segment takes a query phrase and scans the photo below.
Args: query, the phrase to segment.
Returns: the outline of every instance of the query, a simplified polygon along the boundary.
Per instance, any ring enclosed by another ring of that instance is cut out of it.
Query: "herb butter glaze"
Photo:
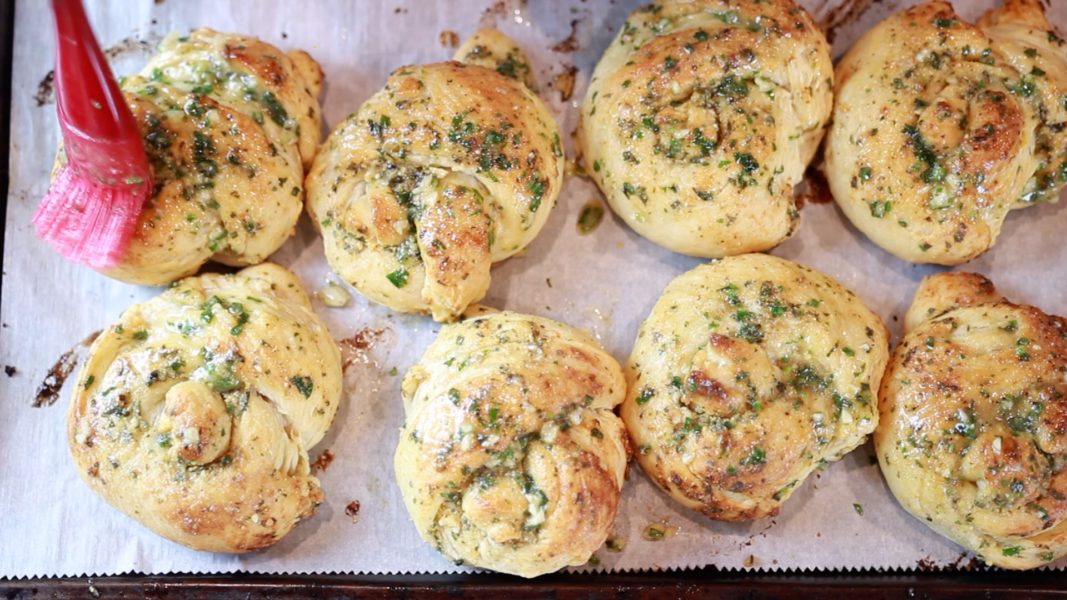
[[[272,545],[302,519],[311,515],[324,496],[315,477],[309,473],[308,450],[324,436],[336,413],[341,395],[340,354],[325,326],[312,311],[310,301],[293,274],[271,263],[228,275],[206,275],[181,280],[155,298],[128,308],[116,323],[97,336],[76,382],[68,416],[68,442],[77,470],[89,486],[111,504],[160,535],[192,548],[222,552],[242,552]]]
[[[625,430],[613,410],[622,400],[627,386],[620,366],[588,334],[552,320],[503,311],[445,326],[418,363],[407,372],[402,386],[406,417],[395,455],[396,479],[408,510],[421,536],[451,560],[530,578],[568,566],[583,565],[606,540],[615,519],[628,456]]]
[[[311,162],[319,139],[320,111],[318,100],[323,74],[313,59],[301,50],[286,53],[253,37],[198,28],[185,36],[169,35],[139,74],[123,78],[120,86],[141,129],[152,172],[154,189],[139,217],[135,235],[118,264],[102,272],[127,283],[162,285],[196,272],[208,259],[239,267],[262,262],[292,234],[302,207],[304,167]]]
[[[908,261],[952,265],[968,261],[994,245],[1008,211],[1056,199],[1067,178],[1067,49],[1046,18],[1038,0],[1007,0],[973,25],[962,20],[947,2],[926,2],[890,17],[866,33],[837,65],[834,116],[826,147],[827,178],[834,198],[850,221],[882,248]]]
[[[1067,554],[1067,330],[1067,320],[1046,314],[1034,307],[1014,304],[1002,298],[988,279],[973,273],[944,273],[924,279],[907,314],[905,336],[892,355],[880,393],[881,420],[874,439],[880,465],[890,489],[904,508],[931,528],[980,556],[986,563],[1006,568],[1025,569],[1040,566]]]
[[[372,300],[402,312],[430,313],[437,321],[453,321],[472,303],[482,299],[489,286],[491,264],[508,258],[526,247],[542,229],[563,183],[564,160],[558,126],[540,98],[518,80],[530,69],[522,52],[500,33],[483,31],[460,49],[457,58],[474,64],[454,61],[403,67],[391,74],[385,86],[338,126],[321,149],[308,178],[308,210],[322,232],[328,262],[338,274]]]
[[[793,186],[799,182],[823,135],[831,111],[833,70],[826,40],[805,11],[790,0],[701,0],[692,2],[670,1],[647,5],[633,12],[594,70],[582,107],[578,141],[587,170],[605,195],[614,211],[639,234],[672,250],[696,256],[718,257],[768,249],[790,236],[799,217],[793,198]]]
[[[620,412],[633,441],[638,462],[653,481],[683,505],[720,520],[748,520],[776,514],[779,507],[815,468],[837,459],[863,443],[877,425],[876,394],[888,355],[888,335],[882,323],[854,294],[829,277],[804,266],[769,255],[751,254],[727,258],[695,268],[671,281],[641,326],[627,368],[629,392]]]

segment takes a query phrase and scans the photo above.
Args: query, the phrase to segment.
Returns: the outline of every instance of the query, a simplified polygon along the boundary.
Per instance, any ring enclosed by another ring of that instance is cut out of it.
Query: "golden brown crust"
[[[911,331],[925,321],[938,316],[954,308],[983,304],[994,303],[1003,299],[991,281],[979,274],[962,272],[946,272],[924,278],[920,284],[905,317],[905,332]]]
[[[152,170],[154,191],[139,218],[134,238],[118,264],[104,271],[109,276],[132,283],[164,284],[196,272],[208,259],[239,267],[262,262],[291,235],[302,208],[304,166],[309,164],[318,144],[321,118],[317,97],[321,89],[322,70],[308,54],[296,50],[289,55],[253,37],[221,33],[202,27],[184,37],[168,36],[140,74],[125,78],[122,88],[143,135]]]
[[[453,56],[453,60],[467,64],[478,65],[494,70],[501,74],[519,81],[536,93],[537,88],[532,69],[525,54],[511,38],[493,28],[484,28],[477,31],[458,48]]]
[[[670,283],[641,327],[628,365],[629,393],[620,413],[637,448],[637,457],[646,473],[676,500],[717,520],[747,520],[773,515],[808,474],[824,461],[835,460],[862,443],[878,422],[874,397],[888,353],[887,333],[880,320],[851,293],[835,281],[806,267],[767,255],[753,254],[727,258],[689,271]]]
[[[890,489],[907,510],[934,529],[997,566],[1023,569],[1039,566],[1067,553],[1067,374],[1067,321],[1033,307],[1013,304],[1001,298],[986,279],[970,273],[948,273],[926,279],[916,299],[939,297],[944,301],[922,321],[914,324],[892,356],[880,393],[881,422],[875,436],[877,455]]]
[[[472,303],[482,299],[489,285],[489,264],[509,257],[529,244],[542,228],[562,186],[564,161],[557,124],[537,95],[517,81],[485,66],[445,62],[400,68],[391,75],[385,86],[332,132],[308,177],[309,212],[322,229],[327,259],[337,273],[371,299],[403,312],[431,313],[436,320],[454,320]]]
[[[266,263],[231,275],[210,275],[182,280],[154,299],[131,307],[94,341],[82,371],[68,413],[68,441],[76,467],[89,486],[111,504],[164,537],[193,548],[222,552],[242,552],[270,545],[285,535],[298,521],[311,515],[323,497],[316,478],[310,474],[307,451],[322,438],[338,407],[341,393],[340,355],[325,326],[312,312],[309,300],[294,275],[280,267]]]
[[[621,421],[611,411],[624,397],[626,385],[620,366],[591,337],[571,327],[543,318],[502,312],[485,314],[444,328],[422,358],[405,376],[403,387],[406,417],[395,456],[396,477],[411,517],[423,538],[452,560],[498,571],[530,577],[585,563],[604,542],[614,521],[629,451]]]
[[[947,2],[925,2],[884,20],[859,40],[837,66],[834,117],[826,148],[828,182],[834,197],[853,224],[886,250],[908,261],[956,265],[976,257],[994,244],[1008,211],[1044,200],[1055,200],[1067,178],[1061,149],[1067,146],[1067,108],[1061,100],[1067,89],[1067,51],[1036,0],[1012,0],[984,15],[976,26],[963,21]]]
[[[595,69],[582,108],[578,142],[587,169],[617,214],[640,234],[675,251],[693,255],[717,257],[771,248],[793,233],[798,217],[792,194],[821,139],[831,109],[833,76],[828,44],[807,13],[790,0],[675,0],[641,7],[631,15]]]

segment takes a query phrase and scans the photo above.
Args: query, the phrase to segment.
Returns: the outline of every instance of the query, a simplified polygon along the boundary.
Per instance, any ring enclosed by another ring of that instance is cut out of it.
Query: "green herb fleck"
[[[654,389],[650,387],[644,387],[636,399],[636,403],[640,405],[646,404],[654,395],[655,393]]]
[[[600,202],[595,200],[591,200],[583,206],[578,218],[577,225],[578,232],[583,235],[588,234],[594,230],[602,221],[604,214],[604,209]]]
[[[290,378],[290,381],[305,398],[309,398],[313,390],[313,381],[311,377],[303,375],[297,375]]]
[[[870,215],[876,218],[882,218],[891,212],[893,205],[892,201],[884,201],[876,200],[869,203]]]
[[[747,456],[740,461],[742,465],[754,465],[766,463],[766,456],[765,452],[762,448],[757,446],[752,449],[748,456]]]
[[[529,210],[532,212],[536,212],[540,205],[545,189],[545,180],[538,177],[530,180],[527,185],[527,189],[531,195],[531,201],[529,205]]]
[[[402,288],[408,283],[408,272],[403,266],[385,275],[387,278],[396,288]]]

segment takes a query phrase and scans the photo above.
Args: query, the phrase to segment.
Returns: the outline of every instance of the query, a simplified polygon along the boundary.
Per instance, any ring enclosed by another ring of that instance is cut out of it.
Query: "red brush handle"
[[[81,174],[108,186],[141,185],[148,181],[149,170],[139,129],[114,78],[104,55],[96,41],[80,0],[51,0],[56,26],[57,57],[55,75],[58,118],[62,129],[69,164]]]

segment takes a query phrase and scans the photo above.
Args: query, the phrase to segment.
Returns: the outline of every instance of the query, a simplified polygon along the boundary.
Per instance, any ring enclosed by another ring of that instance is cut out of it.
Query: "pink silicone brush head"
[[[121,257],[135,231],[138,216],[151,189],[150,170],[138,127],[95,39],[80,0],[52,0],[56,26],[57,54],[55,76],[57,112],[67,160],[55,177],[33,218],[37,236],[49,242],[62,256],[98,269],[114,265]]]

